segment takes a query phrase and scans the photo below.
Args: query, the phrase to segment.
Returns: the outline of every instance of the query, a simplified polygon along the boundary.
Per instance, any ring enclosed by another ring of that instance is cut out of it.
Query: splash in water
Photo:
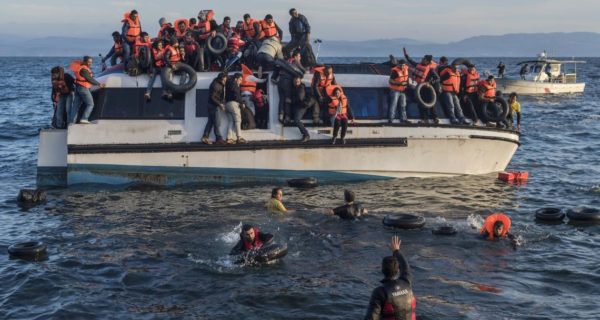
[[[484,222],[484,218],[477,214],[470,214],[467,218],[467,223],[474,229],[481,229],[483,226]]]
[[[239,224],[230,231],[223,234],[221,234],[216,238],[219,240],[224,242],[228,244],[235,244],[240,239],[240,235],[242,227],[242,222],[239,223]]]

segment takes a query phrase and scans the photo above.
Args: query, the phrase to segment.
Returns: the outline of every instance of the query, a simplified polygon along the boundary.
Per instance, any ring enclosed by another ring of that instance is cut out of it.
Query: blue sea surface
[[[591,224],[544,224],[534,221],[534,210],[544,207],[573,208],[579,206],[600,207],[600,58],[589,58],[578,70],[578,80],[588,83],[584,94],[522,98],[522,143],[508,168],[530,172],[527,184],[511,185],[498,181],[494,175],[422,179],[413,178],[324,186],[308,190],[284,188],[284,204],[297,212],[283,215],[268,215],[263,207],[273,185],[224,187],[192,186],[165,189],[111,188],[104,186],[84,186],[49,190],[47,203],[32,208],[20,207],[15,200],[20,188],[35,188],[38,130],[49,126],[52,114],[49,70],[56,65],[68,66],[71,58],[0,58],[0,180],[4,186],[0,191],[0,319],[358,319],[364,316],[372,289],[379,285],[381,257],[391,254],[387,245],[392,234],[402,237],[402,250],[412,267],[418,319],[600,319],[598,300],[600,289],[600,226]],[[238,239],[241,223],[251,223],[289,245],[289,253],[283,260],[266,266],[235,266],[227,254]],[[507,241],[487,242],[479,239],[475,228],[487,214],[498,211],[508,213],[514,222],[511,231],[520,241],[515,248]],[[370,214],[360,221],[344,221],[323,214],[324,209],[340,205],[343,189],[353,189]],[[48,245],[48,259],[37,263],[8,257],[7,248],[13,243],[39,239]],[[383,227],[381,221],[385,213],[416,213],[428,219],[424,230],[396,230]],[[499,60],[503,60],[510,74],[518,71],[515,58],[472,58],[480,71],[494,70]],[[430,230],[446,224],[454,226],[459,232],[453,237],[433,236]],[[328,62],[382,61],[386,58],[328,59]]]

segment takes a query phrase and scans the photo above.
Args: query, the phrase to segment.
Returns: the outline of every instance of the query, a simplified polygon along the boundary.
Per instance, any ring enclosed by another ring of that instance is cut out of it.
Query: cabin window
[[[539,65],[537,65],[532,68],[532,72],[537,74],[538,73],[540,72],[542,67]]]
[[[344,88],[344,92],[346,95],[354,115],[356,119],[382,119],[387,118],[387,113],[388,103],[387,99],[388,95],[388,90],[384,88]]]
[[[94,119],[156,119],[184,119],[184,104],[185,100],[184,95],[174,95],[173,101],[167,101],[161,98],[162,92],[160,89],[154,89],[151,95],[151,101],[147,102],[144,98],[145,88],[107,88],[103,90],[97,90],[93,93],[95,106],[91,118]]]
[[[208,94],[209,90],[207,89],[198,89],[200,90],[196,90],[196,117],[208,117]]]

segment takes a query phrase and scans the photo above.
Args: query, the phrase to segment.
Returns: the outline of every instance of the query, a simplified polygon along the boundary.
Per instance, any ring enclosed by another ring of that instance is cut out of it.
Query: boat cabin
[[[547,59],[545,53],[538,55],[538,60],[531,60],[519,62],[517,65],[521,67],[527,64],[528,68],[526,73],[521,75],[524,80],[538,82],[544,82],[566,84],[572,84],[577,82],[576,68],[577,64],[584,63],[586,61],[566,60],[559,60]],[[572,65],[572,68],[567,68],[568,65]]]

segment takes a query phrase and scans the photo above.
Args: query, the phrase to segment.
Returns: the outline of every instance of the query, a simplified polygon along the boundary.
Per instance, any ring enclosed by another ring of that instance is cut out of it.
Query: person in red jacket
[[[242,254],[249,251],[260,249],[264,245],[268,244],[273,241],[273,235],[266,233],[262,233],[255,227],[246,223],[242,228],[240,235],[240,239],[238,243],[231,249],[230,255],[237,255]]]

